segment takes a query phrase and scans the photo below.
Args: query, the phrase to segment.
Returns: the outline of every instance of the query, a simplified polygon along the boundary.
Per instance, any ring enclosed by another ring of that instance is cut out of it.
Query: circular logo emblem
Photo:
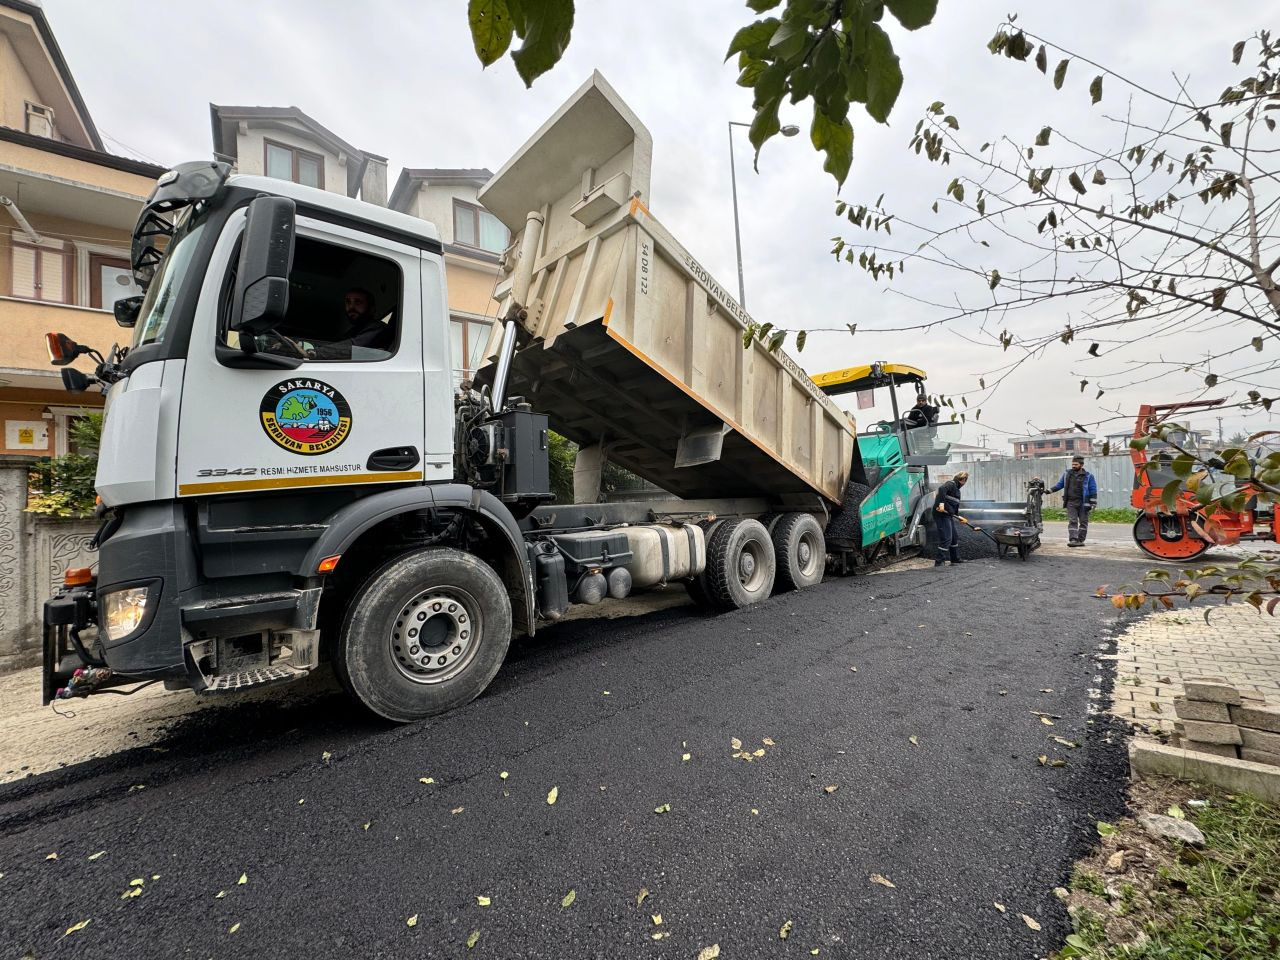
[[[352,420],[350,408],[342,394],[326,382],[310,379],[281,381],[266,392],[260,406],[260,418],[266,434],[277,445],[293,453],[312,456],[329,452],[341,445],[350,433]]]

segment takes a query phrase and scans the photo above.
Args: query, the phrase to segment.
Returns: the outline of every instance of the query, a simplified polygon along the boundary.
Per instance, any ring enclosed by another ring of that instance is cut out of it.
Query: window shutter
[[[12,295],[19,298],[34,299],[37,294],[35,286],[36,280],[36,250],[25,246],[13,245],[12,250]]]
[[[51,302],[66,302],[66,257],[59,251],[40,250],[40,284],[39,299]]]

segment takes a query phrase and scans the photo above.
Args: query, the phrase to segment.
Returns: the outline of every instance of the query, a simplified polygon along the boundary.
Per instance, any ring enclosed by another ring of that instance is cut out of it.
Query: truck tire
[[[708,595],[715,607],[722,610],[738,609],[766,599],[772,591],[776,568],[773,544],[765,527],[756,519],[739,518],[723,522],[707,547],[707,564],[704,581]]]
[[[822,527],[810,513],[790,513],[782,516],[771,532],[775,555],[775,593],[808,587],[822,582],[825,566],[825,542]]]
[[[335,662],[337,675],[350,694],[375,714],[395,722],[411,722],[464,705],[480,694],[498,672],[511,641],[512,619],[508,591],[493,569],[475,556],[448,548],[433,548],[402,555],[375,571],[355,594],[345,616],[338,641]]]

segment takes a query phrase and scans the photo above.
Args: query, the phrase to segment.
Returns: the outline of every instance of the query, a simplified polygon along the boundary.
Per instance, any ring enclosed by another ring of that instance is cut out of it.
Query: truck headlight
[[[102,615],[101,622],[109,640],[114,641],[122,639],[137,630],[144,618],[150,597],[150,586],[136,586],[103,594],[101,598]]]

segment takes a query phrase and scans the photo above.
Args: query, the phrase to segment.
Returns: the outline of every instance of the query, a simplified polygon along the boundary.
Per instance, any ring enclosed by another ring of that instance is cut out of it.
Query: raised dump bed
[[[606,457],[683,498],[760,496],[793,503],[841,503],[855,453],[855,422],[822,393],[793,359],[781,351],[770,353],[760,341],[742,346],[750,316],[652,215],[647,207],[651,144],[648,132],[598,73],[525,144],[480,193],[480,201],[512,230],[514,242],[504,264],[509,278],[498,286],[502,316],[513,304],[513,278],[529,270],[521,325],[527,335],[512,362],[506,394],[523,396],[549,418],[553,428],[586,448],[598,445]],[[531,265],[516,262],[526,229],[540,231]]]

